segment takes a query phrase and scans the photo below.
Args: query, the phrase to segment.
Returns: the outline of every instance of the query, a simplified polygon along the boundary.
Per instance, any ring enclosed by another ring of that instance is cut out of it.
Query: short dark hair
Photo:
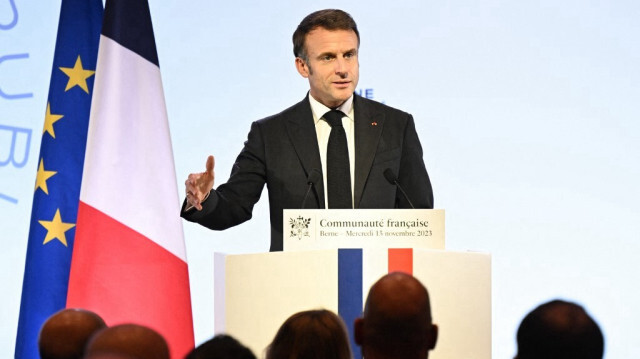
[[[310,310],[297,313],[288,318],[279,329],[266,351],[266,359],[294,358],[299,359],[322,359],[326,358],[343,359],[351,359],[351,354],[346,327],[341,319],[331,311],[325,310]]]
[[[535,359],[539,358],[552,359],[560,358],[565,359],[601,359],[604,352],[604,340],[602,332],[597,324],[580,305],[562,300],[553,300],[539,306],[524,317],[517,332],[518,359]]]
[[[317,28],[323,28],[327,30],[352,30],[356,34],[358,41],[358,46],[360,42],[360,38],[356,23],[350,15],[344,11],[337,9],[327,9],[314,12],[305,17],[298,26],[293,35],[293,48],[294,56],[307,60],[307,55],[305,45],[305,38],[308,33]]]
[[[191,351],[184,359],[254,359],[256,358],[249,348],[246,347],[234,338],[228,335],[220,334],[207,341]]]

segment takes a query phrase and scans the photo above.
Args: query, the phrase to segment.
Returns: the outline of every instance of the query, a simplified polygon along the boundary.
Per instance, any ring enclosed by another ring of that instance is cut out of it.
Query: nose
[[[335,73],[341,77],[342,78],[346,78],[348,74],[348,66],[346,61],[347,60],[342,57],[337,57],[335,63]]]

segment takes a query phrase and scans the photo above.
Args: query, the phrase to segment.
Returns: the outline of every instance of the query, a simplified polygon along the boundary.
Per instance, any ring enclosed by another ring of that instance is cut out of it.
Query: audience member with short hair
[[[130,357],[133,359],[169,359],[170,355],[168,345],[164,338],[153,329],[141,325],[131,324],[122,324],[105,329],[97,333],[89,342],[86,350],[87,356],[101,356],[110,355],[126,357]]]
[[[243,345],[236,339],[228,335],[221,334],[216,336],[200,345],[189,353],[184,359],[256,359],[255,355],[251,351],[251,350]]]
[[[94,333],[106,327],[104,320],[98,315],[93,312],[81,309],[64,309],[57,312],[48,318],[43,325],[39,333],[38,344],[41,359],[79,359],[83,357],[86,344]]]
[[[335,314],[327,310],[311,310],[297,313],[288,318],[279,329],[266,352],[266,359],[351,359],[351,353],[346,328],[342,320]]]
[[[429,295],[426,288],[414,277],[404,273],[396,272],[384,276],[372,286],[367,297],[363,317],[355,320],[354,327],[354,334],[356,343],[361,346],[363,356],[368,359],[414,359],[425,359],[436,344],[438,332],[437,326],[432,323]]]
[[[604,340],[603,335],[598,325],[580,305],[562,300],[553,300],[539,306],[524,317],[517,332],[518,353],[516,359],[602,359],[604,351]]]

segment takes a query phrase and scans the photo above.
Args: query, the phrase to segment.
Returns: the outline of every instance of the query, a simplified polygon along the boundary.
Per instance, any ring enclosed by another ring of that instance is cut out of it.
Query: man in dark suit
[[[186,198],[181,214],[183,218],[217,230],[225,229],[251,219],[253,206],[258,201],[265,183],[269,193],[271,232],[271,251],[282,250],[282,209],[312,208],[433,208],[433,197],[431,185],[423,160],[422,150],[411,114],[354,95],[359,75],[358,53],[359,33],[351,16],[340,10],[320,10],[305,17],[293,35],[296,68],[301,75],[309,80],[310,91],[302,101],[278,114],[253,123],[244,147],[237,159],[228,182],[214,190],[214,157],[208,157],[205,172],[190,174],[186,182]],[[394,182],[400,183],[408,196],[403,195]]]

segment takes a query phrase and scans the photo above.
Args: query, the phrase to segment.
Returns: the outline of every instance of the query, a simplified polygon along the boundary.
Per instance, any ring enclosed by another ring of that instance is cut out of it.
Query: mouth
[[[335,81],[333,82],[334,86],[335,86],[342,89],[343,88],[348,88],[350,86],[351,82],[352,81]]]

